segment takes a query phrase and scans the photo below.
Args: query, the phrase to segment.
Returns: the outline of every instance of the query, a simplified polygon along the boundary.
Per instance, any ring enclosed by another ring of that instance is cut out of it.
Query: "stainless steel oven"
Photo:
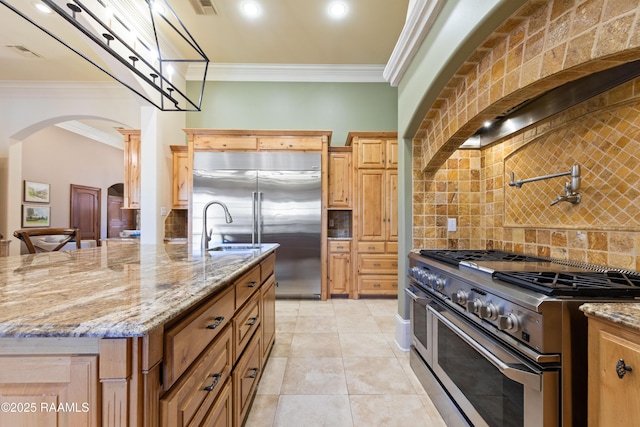
[[[497,340],[462,318],[455,312],[438,304],[431,304],[428,309],[430,313],[432,345],[433,351],[431,369],[465,415],[474,426],[533,427],[546,427],[557,426],[559,422],[559,367],[544,368],[510,350]]]
[[[409,255],[408,286],[406,292],[411,299],[411,325],[412,345],[409,363],[448,426],[512,426],[516,427],[549,426],[577,427],[587,425],[586,401],[587,367],[587,321],[578,308],[585,301],[628,301],[640,298],[640,275],[634,272],[615,270],[585,264],[577,265],[526,255],[494,250],[423,250]]]

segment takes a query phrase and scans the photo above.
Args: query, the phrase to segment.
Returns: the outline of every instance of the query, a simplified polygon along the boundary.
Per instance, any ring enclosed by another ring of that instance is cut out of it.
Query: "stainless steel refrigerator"
[[[280,243],[276,257],[276,298],[319,298],[321,289],[321,155],[313,153],[288,153],[266,152],[231,153],[195,152],[194,157],[193,179],[192,236],[193,245],[200,245],[203,227],[203,208],[208,202],[215,200],[224,203],[233,219],[231,223],[226,222],[225,213],[221,206],[211,205],[207,211],[207,226],[213,231],[210,246],[220,243]]]

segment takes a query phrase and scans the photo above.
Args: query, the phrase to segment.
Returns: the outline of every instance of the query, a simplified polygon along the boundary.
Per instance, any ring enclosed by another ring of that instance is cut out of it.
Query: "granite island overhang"
[[[255,319],[264,315],[261,293],[268,283],[275,287],[274,271],[276,244],[263,244],[261,249],[203,252],[188,245],[143,245],[94,248],[0,258],[0,403],[14,405],[15,409],[36,408],[43,421],[50,415],[61,416],[60,411],[40,411],[53,403],[68,404],[63,414],[71,424],[101,425],[101,420],[116,419],[115,425],[160,425],[160,400],[174,384],[181,387],[179,379],[184,372],[198,371],[201,360],[220,339],[216,334],[229,335],[235,364],[261,323]],[[236,335],[235,322],[246,312],[252,323]],[[25,414],[0,412],[0,425],[11,421]],[[226,310],[227,316],[216,316],[218,310]],[[242,333],[248,335],[241,348]]]

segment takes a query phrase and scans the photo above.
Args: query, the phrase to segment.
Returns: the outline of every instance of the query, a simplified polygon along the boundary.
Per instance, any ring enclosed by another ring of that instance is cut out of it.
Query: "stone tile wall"
[[[478,129],[484,120],[548,89],[595,71],[638,58],[640,2],[625,0],[530,1],[480,47],[454,77],[426,116],[414,142],[414,241],[413,248],[494,248],[636,270],[640,270],[640,220],[638,216],[640,188],[638,162],[640,138],[640,79],[628,83],[481,150],[458,150],[459,145]],[[574,162],[581,164],[583,172],[582,190],[583,202],[579,205],[548,206],[563,190],[564,178],[546,181],[538,187],[516,189],[507,185],[509,172],[514,171],[516,179],[568,170]],[[447,218],[456,218],[458,225],[456,232],[447,232]]]

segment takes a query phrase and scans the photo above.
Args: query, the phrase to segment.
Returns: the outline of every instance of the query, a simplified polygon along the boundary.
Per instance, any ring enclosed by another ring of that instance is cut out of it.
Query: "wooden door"
[[[120,237],[120,232],[124,230],[130,230],[135,228],[134,210],[127,209],[123,209],[124,203],[124,198],[121,196],[109,195],[108,198],[107,223],[107,238],[115,238]]]
[[[95,240],[98,246],[100,242],[101,210],[101,189],[90,187],[71,184],[71,195],[70,226],[73,228],[80,228],[81,240]]]
[[[358,173],[358,219],[357,223],[358,233],[358,239],[363,241],[372,240],[385,240],[386,236],[385,232],[386,206],[384,191],[384,170],[360,170]]]

